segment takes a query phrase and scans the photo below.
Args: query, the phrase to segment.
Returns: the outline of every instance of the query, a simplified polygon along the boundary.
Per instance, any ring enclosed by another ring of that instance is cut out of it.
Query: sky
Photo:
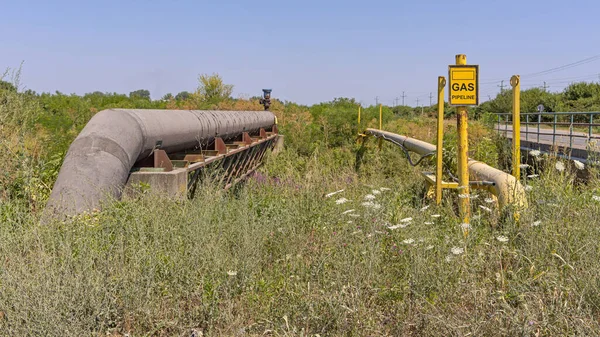
[[[537,73],[600,55],[600,0],[495,0],[427,0],[355,1],[273,0],[253,1],[231,0],[208,1],[100,0],[0,1],[0,69],[18,69],[22,64],[20,81],[22,88],[43,92],[83,93],[95,91],[127,93],[139,89],[148,89],[155,100],[165,94],[196,90],[198,83],[198,74],[219,73],[227,84],[234,84],[234,97],[259,96],[262,88],[273,88],[272,98],[307,104],[329,101],[337,97],[353,97],[366,106],[378,102],[383,104],[402,103],[402,94],[406,105],[429,104],[429,95],[437,93],[437,76],[446,76],[456,54],[466,54],[468,63],[480,65],[481,100],[496,95],[513,74],[534,74],[522,77],[522,88],[547,85],[549,91],[559,91],[575,80],[599,81],[600,57],[578,65],[541,74]]]

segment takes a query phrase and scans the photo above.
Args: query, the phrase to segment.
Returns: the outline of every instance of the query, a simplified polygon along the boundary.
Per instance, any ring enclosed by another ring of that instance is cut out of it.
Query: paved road
[[[572,141],[572,148],[586,150],[588,142],[587,137],[589,133],[574,131]],[[555,144],[559,146],[564,146],[569,147],[570,143],[569,131],[565,130],[556,130]],[[521,140],[523,141],[538,142],[537,127],[529,127],[529,135],[526,134],[526,127],[521,126]],[[553,140],[552,129],[547,129],[541,128],[539,133],[550,133],[550,135],[542,134],[539,135],[539,143],[544,144],[553,145]],[[512,139],[512,125],[499,125],[496,129],[502,134],[506,133],[506,137]],[[600,135],[595,134],[592,136],[600,138]],[[598,144],[600,145],[600,140],[598,140]],[[576,136],[584,136],[582,137],[574,137]]]

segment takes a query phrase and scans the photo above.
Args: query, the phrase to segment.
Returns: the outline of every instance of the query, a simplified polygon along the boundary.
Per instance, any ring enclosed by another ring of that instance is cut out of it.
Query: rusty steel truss
[[[228,189],[249,176],[261,165],[266,153],[275,148],[278,142],[282,140],[278,134],[276,126],[273,126],[273,130],[269,132],[261,128],[259,134],[254,137],[245,131],[237,140],[227,142],[217,136],[207,149],[191,150],[168,154],[164,150],[158,149],[154,150],[152,155],[145,160],[140,162],[132,169],[126,188],[126,194],[131,196],[135,186],[141,183],[149,186],[152,191],[172,197],[179,198],[193,198],[199,184],[207,175],[208,171],[214,173],[213,177],[222,188]]]

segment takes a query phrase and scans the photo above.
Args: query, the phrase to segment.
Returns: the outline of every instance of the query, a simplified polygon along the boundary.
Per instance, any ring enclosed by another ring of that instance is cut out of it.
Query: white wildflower
[[[458,197],[462,199],[466,199],[469,198],[469,194],[459,194]]]
[[[563,162],[559,161],[558,160],[555,164],[556,171],[557,169],[559,172],[563,172],[565,170],[565,166]]]
[[[345,198],[341,198],[337,200],[336,199],[336,204],[343,204],[347,202],[352,201]]]
[[[355,222],[351,220],[350,220],[346,222],[348,223],[346,224],[352,224]]]
[[[464,249],[460,247],[452,247],[451,249],[451,253],[455,255],[459,255],[463,253],[464,253]]]
[[[235,276],[237,275],[237,271],[229,270],[228,272],[227,270],[227,275],[231,276]]]
[[[393,230],[400,228],[405,228],[410,224],[406,223],[408,224],[399,224],[392,226],[387,227],[388,229]]]
[[[376,197],[375,196],[371,194],[366,194],[368,195],[365,195],[364,199],[367,200],[374,200]]]
[[[505,236],[500,236],[496,237],[497,240],[503,243],[505,243],[509,241],[509,239]]]
[[[432,225],[435,223],[431,222],[426,222],[423,224],[428,225]]]
[[[366,201],[368,202],[363,202],[361,205],[365,207],[376,209],[380,209],[381,207],[381,205],[377,203],[375,203],[371,201]]]
[[[529,167],[529,165],[527,164],[521,164],[519,165],[520,169],[525,169]]]
[[[488,207],[481,205],[478,207],[480,208],[487,212],[492,212],[492,210]]]
[[[463,230],[470,230],[471,228],[470,224],[466,223],[461,223],[460,226]]]
[[[429,205],[425,205],[427,206],[422,207],[420,211],[422,212],[426,210],[431,206]]]
[[[540,176],[537,174],[530,174],[532,175],[527,175],[527,178],[536,178]]]
[[[414,239],[410,238],[408,239],[403,240],[403,243],[406,244],[412,244],[414,243]]]
[[[380,191],[384,192],[382,191],[389,191],[392,189],[385,187],[381,187],[380,190]]]
[[[381,191],[376,189],[374,189],[370,192],[374,195],[382,194],[381,193]]]
[[[531,156],[536,157],[540,156],[541,152],[538,150],[531,150],[529,153]]]
[[[529,191],[533,190],[533,187],[531,185],[527,185],[524,187],[525,191]]]
[[[355,235],[361,233],[362,231],[363,230],[358,230],[353,232],[352,231],[351,235]]]
[[[489,203],[493,203],[496,201],[492,198],[486,198],[485,197],[484,202]]]
[[[354,218],[359,217],[360,217],[360,215],[355,213],[351,213],[353,214],[348,214],[348,216],[352,217],[356,217]]]
[[[434,214],[430,216],[433,218],[438,218],[442,216],[439,214]]]
[[[573,160],[573,162],[575,166],[578,170],[584,170],[586,165],[581,162],[577,160]]]
[[[401,219],[400,222],[403,223],[408,223],[412,221],[414,219],[410,217],[407,218]]]
[[[430,245],[426,247],[425,250],[430,250],[434,248],[434,246],[432,245]]]
[[[340,193],[344,191],[344,189],[343,189],[341,190],[340,190],[326,194],[325,197],[328,198],[332,196]]]
[[[534,222],[530,225],[533,227],[538,227],[541,223],[541,221],[539,220]]]
[[[445,261],[449,263],[450,262],[452,261],[452,257],[453,256],[450,255],[446,256]]]
[[[593,195],[592,198],[594,201],[600,201],[600,196]]]
[[[347,210],[343,212],[342,211],[342,215],[345,215],[351,213],[355,211],[354,209],[350,209],[348,210]]]

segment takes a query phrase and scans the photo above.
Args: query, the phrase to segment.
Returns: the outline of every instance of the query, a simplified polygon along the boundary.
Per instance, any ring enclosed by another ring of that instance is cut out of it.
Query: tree
[[[130,92],[129,97],[132,98],[137,98],[146,99],[150,100],[150,93],[148,90],[144,89],[140,89],[135,91]]]
[[[163,102],[164,101],[168,101],[173,99],[174,98],[172,94],[170,93],[168,93],[166,94],[162,97]]]
[[[199,76],[199,86],[197,91],[202,101],[210,103],[215,104],[219,102],[230,98],[233,90],[233,85],[224,84],[223,79],[217,74],[215,73],[211,75],[205,74]]]
[[[190,96],[191,95],[190,93],[186,91],[183,91],[179,93],[175,96],[175,99],[179,101],[182,100],[187,100]]]
[[[0,81],[0,90],[2,91],[7,90],[5,91],[16,92],[17,90],[16,88],[12,83],[1,80]]]

